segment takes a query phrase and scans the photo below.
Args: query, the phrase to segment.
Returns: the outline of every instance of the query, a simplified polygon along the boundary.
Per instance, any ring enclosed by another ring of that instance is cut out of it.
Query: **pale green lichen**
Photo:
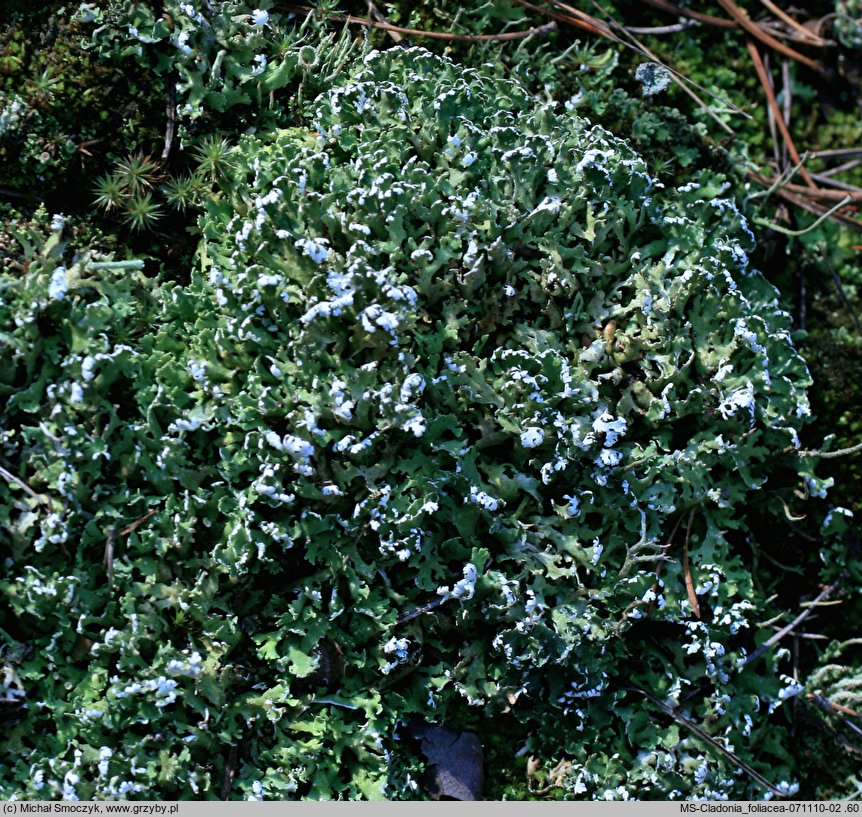
[[[677,703],[689,685],[706,684],[696,701],[711,732],[766,775],[790,775],[764,701],[780,705],[788,690],[772,673],[737,672],[744,652],[737,637],[766,606],[731,540],[747,533],[747,513],[775,505],[764,496],[777,461],[793,473],[800,461],[784,453],[807,416],[807,370],[794,349],[774,291],[747,262],[751,236],[735,205],[707,182],[665,190],[626,143],[562,108],[535,102],[522,89],[414,48],[369,54],[315,104],[305,127],[242,138],[217,179],[202,219],[201,265],[187,287],[165,283],[154,290],[134,270],[93,272],[91,257],[65,260],[59,235],[31,255],[27,274],[2,277],[3,447],[36,497],[2,482],[13,552],[2,587],[33,654],[10,663],[28,696],[32,745],[0,772],[4,796],[185,798],[214,795],[223,779],[212,763],[248,734],[235,784],[244,797],[414,797],[416,764],[397,732],[410,717],[511,719],[538,756],[571,758],[568,796],[597,798],[760,797],[762,790],[677,727],[652,720],[623,684],[633,682]],[[688,549],[697,613],[680,565],[681,538],[663,555],[671,529],[695,509]],[[675,633],[658,647],[626,636],[633,623],[648,617]],[[110,580],[98,568],[111,541]],[[39,333],[46,321],[60,329],[47,343]],[[767,755],[755,737],[768,732],[774,748]],[[792,495],[791,479],[776,494]]]

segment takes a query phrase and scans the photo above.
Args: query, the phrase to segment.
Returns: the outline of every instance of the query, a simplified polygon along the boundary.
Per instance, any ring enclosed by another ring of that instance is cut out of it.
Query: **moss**
[[[0,73],[0,108],[15,96],[24,103],[24,114],[17,129],[0,137],[0,159],[6,167],[4,187],[46,204],[49,209],[69,214],[90,209],[90,180],[105,168],[114,153],[120,153],[129,144],[145,145],[154,152],[164,136],[164,99],[162,82],[127,77],[101,61],[95,53],[85,48],[86,30],[70,15],[35,14],[31,12],[10,15],[5,25],[7,65]]]
[[[0,238],[4,303],[20,303],[0,344],[15,360],[1,367],[0,462],[14,464],[40,495],[68,500],[51,514],[13,484],[0,483],[16,570],[0,577],[17,612],[3,633],[6,682],[53,704],[12,727],[0,790],[32,786],[37,762],[55,795],[78,763],[70,746],[81,746],[86,787],[116,795],[213,796],[236,747],[238,796],[288,797],[329,793],[409,795],[423,763],[391,741],[400,713],[429,710],[479,731],[489,760],[489,796],[520,798],[687,794],[698,777],[742,791],[698,743],[644,710],[642,699],[611,681],[597,702],[577,703],[603,665],[672,700],[673,681],[713,684],[690,706],[708,729],[741,730],[746,714],[756,723],[738,744],[777,775],[798,776],[806,798],[848,793],[852,774],[843,743],[800,703],[792,717],[758,715],[753,700],[779,700],[781,661],[723,683],[713,648],[751,651],[763,634],[716,623],[721,608],[764,620],[849,568],[848,593],[861,586],[854,530],[822,527],[829,502],[799,499],[799,478],[814,475],[786,446],[794,428],[777,416],[800,395],[807,375],[789,349],[779,305],[809,319],[803,346],[813,377],[814,422],[801,442],[814,449],[834,429],[833,448],[858,443],[861,352],[849,307],[828,287],[835,269],[852,304],[859,303],[858,238],[825,223],[800,239],[771,236],[764,223],[805,228],[815,217],[746,195],[748,162],[766,169],[773,155],[761,93],[739,33],[700,27],[644,41],[693,80],[753,113],[749,122],[702,93],[737,133],[728,137],[675,85],[646,99],[636,78],[643,56],[561,26],[552,34],[515,43],[427,43],[481,73],[469,74],[494,117],[554,101],[560,134],[585,118],[627,139],[607,144],[675,192],[635,230],[655,262],[664,242],[694,253],[703,237],[692,224],[703,200],[736,195],[739,209],[706,229],[707,263],[732,268],[755,309],[745,316],[782,376],[768,382],[734,350],[739,389],[721,390],[710,358],[729,340],[686,328],[687,319],[730,323],[727,292],[706,308],[675,279],[674,331],[659,335],[644,315],[661,292],[655,281],[617,282],[633,247],[615,244],[598,196],[563,238],[548,228],[511,239],[509,257],[476,269],[457,232],[429,243],[434,276],[409,266],[428,305],[411,331],[429,406],[438,398],[438,357],[453,352],[474,363],[448,408],[418,435],[429,412],[385,417],[375,460],[353,464],[328,455],[318,475],[328,491],[262,456],[261,434],[289,449],[313,416],[325,435],[346,427],[320,377],[352,377],[357,366],[392,363],[382,323],[344,335],[337,321],[299,343],[290,332],[333,295],[314,262],[346,251],[345,229],[373,225],[384,209],[338,220],[343,193],[365,189],[373,174],[353,179],[345,162],[356,146],[317,117],[351,52],[351,36],[327,40],[320,18],[302,29],[273,13],[263,28],[250,22],[252,7],[233,0],[214,40],[176,3],[145,3],[100,2],[108,23],[98,44],[66,14],[10,0],[0,51],[0,109],[16,106],[0,139],[6,200]],[[607,485],[591,485],[593,463],[563,466],[566,485],[526,474],[552,433],[537,399],[530,417],[496,405],[493,350],[512,343],[513,315],[526,326],[516,342],[536,352],[562,332],[578,360],[590,348],[608,365],[594,393],[626,419],[629,490],[649,492],[649,535],[661,542],[682,508],[697,508],[687,548],[694,576],[724,596],[701,600],[706,624],[688,615],[679,533],[663,577],[669,607],[632,628],[655,575],[624,559],[645,529]],[[179,126],[169,170],[179,177],[196,169],[192,146],[223,145],[234,154],[221,172],[209,167],[198,270],[195,196],[171,189],[190,215],[133,239],[116,219],[91,217],[92,184],[130,156],[159,153],[164,135],[164,89],[181,77]],[[464,497],[445,512],[461,525],[446,539],[432,524],[433,558],[379,550],[371,521],[398,527],[382,510],[350,539],[320,546],[352,518],[340,495],[363,503],[390,471],[399,476],[396,504],[410,497],[429,458],[455,457],[472,446],[477,452]],[[801,149],[859,143],[854,58],[845,42],[841,68],[828,85],[793,67],[793,133]],[[428,30],[486,33],[525,29],[545,19],[514,4],[441,3],[379,4],[393,22]],[[299,156],[309,163],[308,193],[277,212],[289,248],[255,232],[272,189],[255,187],[259,170]],[[431,104],[417,113],[416,156],[448,174],[440,201],[457,201],[471,165],[457,167],[458,149]],[[480,180],[500,185],[494,207],[542,206],[537,179],[492,163]],[[699,471],[719,433],[726,439],[750,398],[759,421],[742,458]],[[435,608],[406,627],[407,660],[390,644],[393,616],[434,596],[439,585],[460,593],[452,616]],[[816,473],[837,478],[829,500],[862,512],[858,460],[822,460]],[[758,261],[782,290],[780,305],[760,278],[742,274],[741,215],[760,219]],[[139,782],[100,777],[100,747],[116,741],[116,757],[150,757]],[[706,336],[691,367],[653,389],[668,337],[682,347]],[[144,518],[117,550],[111,593],[91,567],[104,553],[106,531]],[[442,215],[381,223],[370,242],[414,238]],[[616,2],[609,11],[634,26],[671,22],[640,3]],[[328,688],[316,688],[321,655],[344,649],[347,672]],[[493,644],[502,627],[528,666],[529,694],[517,695],[524,680]],[[320,147],[335,159],[334,210],[316,212],[311,200],[326,193]],[[502,515],[531,513],[519,538],[484,522],[503,499]],[[523,567],[515,612],[492,616],[477,604],[504,596]],[[819,630],[840,639],[860,602],[847,598],[844,615],[820,617]],[[147,272],[168,282],[162,288],[107,259],[147,254]],[[814,684],[826,655],[806,645],[796,668]],[[560,300],[571,270],[588,297],[573,312]],[[269,302],[274,270],[291,280],[290,306]],[[561,552],[579,558],[586,580],[576,600]],[[296,488],[305,514],[295,526],[278,503]],[[516,270],[506,298],[485,288],[501,269]],[[100,610],[85,622],[49,602],[52,588],[80,613]],[[181,667],[179,699],[168,703],[167,666]],[[534,600],[547,620],[516,636]],[[559,537],[577,500],[578,541]],[[660,404],[670,383],[673,411],[689,412],[671,424]],[[284,310],[270,328],[257,326],[258,308]],[[156,42],[143,43],[128,31],[140,17]],[[123,728],[99,719],[108,694]],[[256,294],[233,274],[263,275]],[[209,661],[198,682],[192,664],[196,649]],[[268,379],[293,367],[285,393]],[[576,643],[578,661],[548,659]],[[530,126],[545,136],[552,105]],[[248,220],[256,252],[238,246]],[[282,491],[259,470],[278,466]],[[58,211],[71,216],[59,235],[51,222]],[[282,550],[259,570],[260,548]],[[812,15],[831,12],[832,1],[807,5]],[[497,223],[492,207],[473,236]],[[195,46],[185,55],[176,37],[184,31]],[[625,573],[610,590],[604,567]],[[808,519],[790,524],[781,502]],[[797,297],[800,275],[808,275],[807,301]],[[608,241],[599,260],[588,256],[596,241]],[[631,226],[636,215],[622,208],[616,221]],[[372,43],[389,46],[390,36],[373,30]],[[859,655],[848,656],[845,675],[852,678]],[[368,6],[352,1],[345,9],[364,16]],[[257,333],[237,335],[239,316]],[[645,462],[660,464],[636,485]],[[298,361],[319,366],[312,381]],[[373,259],[400,257],[389,245]],[[59,672],[72,687],[50,686]],[[397,434],[416,436],[407,451]],[[404,161],[390,170],[403,183]]]
[[[804,348],[814,383],[812,391],[812,410],[819,419],[821,432],[835,434],[835,439],[830,448],[834,450],[851,447],[862,441],[862,416],[859,411],[862,400],[862,339],[849,335],[846,330],[842,333],[820,331],[807,341]],[[857,457],[846,457],[840,459],[824,461],[820,471],[825,476],[830,476],[842,485],[840,502],[858,513],[862,513],[862,461]]]

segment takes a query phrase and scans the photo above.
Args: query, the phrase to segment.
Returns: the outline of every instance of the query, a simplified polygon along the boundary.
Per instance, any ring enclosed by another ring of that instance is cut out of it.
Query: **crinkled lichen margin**
[[[808,372],[791,343],[773,288],[747,262],[753,238],[737,208],[711,180],[666,190],[624,142],[563,108],[537,103],[519,88],[416,48],[370,53],[314,105],[308,127],[243,137],[202,218],[201,266],[188,287],[90,267],[53,241],[23,276],[4,274],[0,341],[11,366],[0,433],[40,500],[17,492],[8,515],[13,547],[3,582],[21,641],[5,685],[27,693],[29,744],[0,775],[4,795],[52,797],[216,797],[230,747],[242,746],[233,790],[247,798],[416,796],[417,768],[401,734],[411,716],[520,724],[528,752],[569,762],[567,796],[582,798],[762,797],[762,790],[675,725],[654,720],[620,685],[630,680],[671,702],[703,683],[696,709],[707,731],[765,774],[790,777],[788,738],[769,716],[799,685],[766,672],[738,674],[747,630],[765,606],[740,551],[750,511],[775,504],[769,476],[779,460],[814,492],[824,487],[784,453],[807,416]],[[657,579],[656,568],[675,522],[693,512],[688,548],[697,612],[684,586],[679,533]],[[114,547],[111,584],[98,570],[108,530],[148,517]],[[633,625],[647,618],[674,634],[658,643],[628,638]],[[38,340],[46,321],[62,330],[49,343]]]

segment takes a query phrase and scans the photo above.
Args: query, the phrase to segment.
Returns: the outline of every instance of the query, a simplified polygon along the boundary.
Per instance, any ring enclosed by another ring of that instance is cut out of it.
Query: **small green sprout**
[[[132,194],[138,193],[146,189],[152,188],[161,176],[159,166],[151,157],[138,153],[118,162],[116,173],[125,183]]]
[[[95,204],[106,212],[121,208],[128,196],[127,182],[116,173],[106,173],[98,178],[92,190],[96,195]]]
[[[141,231],[153,229],[155,225],[163,216],[163,208],[154,201],[151,193],[139,193],[130,197],[125,206],[124,221],[135,231]]]
[[[35,100],[39,102],[47,102],[51,100],[57,87],[61,82],[61,78],[53,76],[52,70],[48,68],[27,83],[32,89]]]
[[[171,177],[162,189],[165,199],[169,205],[179,212],[184,212],[196,203],[202,193],[203,181],[198,175]]]
[[[234,168],[233,148],[226,139],[214,136],[210,136],[203,140],[193,151],[194,155],[198,162],[198,170],[205,176],[213,179],[230,173]]]

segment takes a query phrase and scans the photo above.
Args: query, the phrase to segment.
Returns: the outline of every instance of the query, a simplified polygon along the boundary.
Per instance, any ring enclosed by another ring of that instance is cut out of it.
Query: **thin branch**
[[[747,14],[732,0],[718,0],[719,4],[731,15],[741,28],[748,32],[751,36],[778,52],[805,65],[820,74],[827,74],[826,70],[821,63],[802,54],[787,46],[767,33],[749,18]]]
[[[792,85],[790,75],[790,64],[788,59],[784,58],[782,62],[781,70],[782,78],[783,106],[782,112],[785,124],[789,130],[791,125],[792,111]],[[785,143],[784,161],[787,165],[787,146]]]
[[[767,74],[757,46],[751,40],[747,40],[747,46],[753,61],[756,72],[766,95],[768,104],[774,111],[776,123],[780,131],[794,163],[800,166],[800,173],[812,189],[818,188],[802,165],[802,160],[799,155],[788,129],[772,88],[771,80]]]
[[[633,51],[657,63],[669,71],[676,82],[680,82],[682,88],[691,96],[730,134],[734,136],[734,131],[715,114],[688,86],[692,86],[720,101],[734,112],[748,119],[754,118],[727,99],[695,82],[665,63],[648,49],[627,30],[625,26],[611,19],[610,25],[559,0],[548,0],[555,8],[538,6],[526,0],[513,0],[520,6],[567,23],[587,32],[607,39]],[[630,43],[613,32],[612,27],[618,30],[631,41]],[[607,15],[602,6],[593,0],[593,4]]]
[[[108,580],[109,588],[113,585],[115,550],[117,539],[127,536],[151,518],[158,512],[156,508],[127,526],[118,532],[115,525],[108,525],[103,558],[103,562]]]
[[[797,44],[801,46],[823,48],[832,47],[836,44],[832,41],[824,40],[821,42],[814,42],[811,40],[803,37],[777,21],[764,20],[757,23],[763,31],[784,42]]]
[[[820,150],[809,152],[810,158],[832,158],[855,157],[862,157],[862,147],[851,147],[849,148],[843,148]]]
[[[344,22],[363,24],[392,33],[450,41],[471,42],[501,42],[525,39],[538,34],[546,34],[554,31],[557,27],[554,21],[523,31],[519,31],[496,34],[481,34],[475,35],[444,32],[428,31],[399,27],[394,25],[355,17],[349,15],[344,18]],[[333,15],[333,19],[337,20],[339,16]]]
[[[733,21],[700,12],[690,9],[677,6],[667,0],[645,0],[648,4],[663,11],[680,16],[684,16],[702,23],[724,28],[736,28],[737,24]]]
[[[683,567],[685,583],[688,599],[691,605],[696,618],[701,619],[700,610],[690,569],[689,560],[689,546],[692,526],[695,510],[693,506],[689,514],[683,551]]]
[[[175,134],[175,112],[176,106],[175,85],[169,75],[167,82],[166,103],[166,127],[163,150],[161,156],[161,161],[167,161],[170,154]]]
[[[842,208],[841,204],[827,210],[824,206],[785,190],[778,190],[776,195],[800,208],[818,216],[824,216],[830,220],[858,231],[862,231],[862,222],[838,211]]]
[[[396,619],[396,623],[400,624],[413,619],[435,608],[448,599],[444,596],[440,597],[426,604],[402,614]]]
[[[813,189],[792,183],[788,183],[781,185],[790,191],[809,198],[826,202],[841,201],[862,201],[862,195],[857,193],[835,190],[826,190],[819,188]]]
[[[369,17],[373,17],[378,22],[389,24],[389,20],[381,13],[372,0],[367,0],[367,5],[369,13]],[[395,31],[388,31],[389,35],[393,41],[397,44],[401,43],[404,39],[403,35]]]
[[[622,42],[607,27],[602,25],[601,21],[595,20],[595,24],[577,18],[546,7],[537,6],[527,0],[514,0],[514,2],[522,7],[553,18],[554,19],[568,24],[594,35],[606,38],[616,42]]]
[[[336,22],[360,25],[405,35],[450,41],[467,42],[498,42],[520,40],[538,34],[546,34],[556,29],[556,22],[550,22],[525,31],[519,31],[496,34],[458,34],[447,32],[430,31],[407,28],[352,15],[332,14],[326,18]],[[291,5],[286,7],[298,13],[309,14],[314,10],[307,6]]]
[[[650,5],[668,13],[686,17],[699,22],[716,27],[731,29],[741,27],[736,19],[731,20],[680,7],[666,0],[645,0]],[[823,39],[818,34],[807,31],[806,37],[778,30],[766,23],[759,23],[750,21],[753,26],[759,29],[767,36],[779,37],[807,45],[822,47],[834,45],[832,41]],[[828,15],[819,21],[821,25],[828,17],[832,17],[836,15]],[[816,36],[816,41],[810,38]]]
[[[839,294],[846,307],[850,313],[852,319],[857,333],[862,335],[862,325],[855,309],[851,303],[845,291],[839,274],[832,264],[827,254],[825,245],[821,244],[820,249],[821,258],[826,265],[830,272]]]
[[[736,133],[725,123],[721,121],[708,105],[696,94],[691,89],[690,85],[719,101],[732,111],[752,120],[752,117],[728,99],[706,88],[673,68],[646,47],[642,42],[632,35],[626,27],[616,21],[604,7],[596,0],[591,0],[592,4],[608,18],[610,27],[622,32],[631,42],[616,38],[617,42],[633,51],[647,57],[663,67],[670,72],[675,82],[690,96],[725,130],[732,135]],[[566,6],[559,0],[548,0],[559,6]]]
[[[767,189],[761,193],[752,194],[752,197],[775,195],[799,208],[818,216],[827,215],[829,219],[858,231],[862,231],[862,222],[843,214],[836,209],[828,210],[819,204],[785,189],[783,179],[769,179],[750,169],[746,175],[759,185]],[[800,188],[809,193],[814,192],[804,188]]]
[[[633,34],[654,36],[679,33],[692,27],[698,24],[693,19],[675,24],[664,26],[645,27],[625,26],[627,31]]]
[[[799,606],[804,609],[821,607],[838,606],[842,605],[844,603],[842,599],[838,599],[829,601],[823,601],[816,599],[812,601],[800,602]]]
[[[752,121],[752,116],[736,105],[729,99],[705,87],[677,71],[654,55],[637,39],[629,35],[629,39],[634,43],[634,47],[630,44],[620,41],[624,45],[629,48],[645,55],[665,68],[685,83],[692,86],[716,99],[733,111]],[[593,5],[608,17],[611,26],[625,33],[625,26],[617,22],[597,0],[590,0]],[[549,0],[561,6],[561,0]]]
[[[158,511],[154,509],[139,519],[124,528],[119,532],[118,536],[122,537],[126,536],[135,530],[145,522],[154,516]]]
[[[625,685],[625,688],[643,695],[651,703],[667,715],[691,731],[698,737],[727,758],[753,779],[777,796],[783,797],[787,794],[772,784],[758,772],[744,762],[732,752],[709,735],[697,725],[676,709],[669,706],[654,696],[639,687],[632,685]]]
[[[819,173],[819,178],[831,177],[838,174],[855,168],[862,164],[862,159],[853,159],[831,168],[824,170]],[[814,153],[809,154],[814,158],[820,154]],[[817,179],[818,177],[812,174],[813,178]]]
[[[225,770],[220,798],[223,802],[229,799],[236,771],[236,767],[238,759],[238,744],[233,744],[230,748],[229,754]]]
[[[684,518],[684,514],[680,514],[670,534],[666,543],[663,548],[665,552],[672,546],[673,540]],[[658,563],[655,571],[656,581],[652,587],[653,592],[657,597],[659,589],[659,583],[665,559]],[[650,617],[655,607],[655,598],[649,602],[646,614],[646,618]]]
[[[773,231],[792,237],[798,237],[806,234],[815,229],[821,223],[829,217],[834,215],[852,200],[848,195],[844,199],[829,210],[821,214],[817,220],[807,227],[798,230],[794,230],[786,228],[781,225],[759,218],[753,218],[752,221]]]
[[[814,601],[815,606],[809,606],[792,621],[782,628],[744,659],[739,666],[740,670],[765,654],[784,637],[795,630],[806,619],[814,612],[817,603],[824,601],[843,581],[843,574],[839,579],[822,591]]]
[[[862,451],[862,442],[849,448],[841,449],[834,451],[826,452],[815,450],[799,450],[795,453],[801,457],[818,457],[824,459],[828,459],[837,458],[854,454]]]
[[[813,633],[799,632],[793,632],[793,636],[804,639],[817,640],[829,640],[829,637],[825,635]],[[781,629],[776,625],[770,625],[774,631],[778,631]]]
[[[858,196],[862,199],[862,188],[851,184],[832,179],[830,175],[821,173],[820,174],[810,173],[812,179],[839,190],[843,190],[854,194]]]
[[[609,23],[594,16],[580,10],[560,0],[545,0],[557,8],[562,10],[577,18],[597,27],[604,28],[610,33],[612,38],[616,37],[612,32],[613,28],[622,29],[622,26],[611,18]],[[596,2],[592,4],[608,16],[606,11]]]
[[[758,193],[751,194],[750,198],[767,198],[785,187],[797,172],[799,172],[801,166],[801,162],[794,167],[787,167],[781,170],[778,176],[774,179],[762,176],[751,170],[748,171],[747,176],[768,189]]]
[[[668,66],[666,66],[671,72],[671,79],[688,95],[726,132],[730,135],[735,135],[735,132],[728,124],[721,120],[708,104],[689,87],[687,83],[692,81],[687,78],[684,78]],[[638,39],[631,35],[629,35],[637,46],[656,63],[664,65],[664,63],[648,50]]]
[[[783,145],[779,146],[778,135],[774,110],[768,103],[766,107],[768,125],[773,145],[773,154],[775,163],[777,167],[784,167],[786,164],[786,146]],[[764,66],[767,78],[772,82],[770,66],[767,53],[764,57]]]
[[[849,715],[852,717],[862,718],[862,715],[854,710],[835,703],[816,693],[812,693],[805,696],[826,711],[837,714],[841,719],[844,724],[860,735],[862,735],[862,729],[858,726],[850,721],[846,720],[844,716]]]
[[[105,567],[108,580],[108,586],[112,587],[113,583],[114,567],[114,549],[116,541],[116,529],[114,525],[108,525],[104,554],[103,563]]]
[[[34,491],[22,480],[14,474],[1,466],[0,467],[0,475],[9,482],[17,485],[40,504],[44,504],[50,507],[50,503],[47,498],[38,494]]]
[[[831,708],[840,713],[846,715],[853,717],[862,719],[862,713],[859,712],[851,708],[833,702],[832,700],[827,701]]]
[[[807,44],[814,46],[823,46],[827,43],[785,12],[771,0],[759,0],[766,8],[790,27],[800,34]]]

